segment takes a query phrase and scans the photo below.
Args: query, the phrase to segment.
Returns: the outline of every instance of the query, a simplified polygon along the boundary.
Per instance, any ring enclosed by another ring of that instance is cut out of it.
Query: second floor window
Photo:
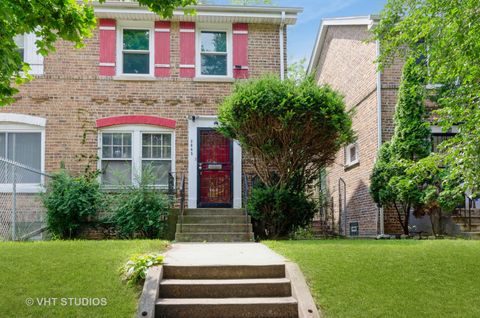
[[[24,62],[25,60],[25,36],[23,35],[17,35],[14,40],[17,46],[17,51],[21,57]]]
[[[227,76],[228,61],[227,46],[227,32],[220,32],[202,31],[201,34],[201,75]]]
[[[122,50],[123,64],[123,74],[150,74],[150,30],[146,29],[123,29],[123,46]]]

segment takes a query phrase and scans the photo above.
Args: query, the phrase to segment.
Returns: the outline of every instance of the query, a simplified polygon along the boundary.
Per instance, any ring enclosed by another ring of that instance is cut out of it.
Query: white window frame
[[[30,68],[29,75],[43,75],[44,71],[44,58],[41,54],[37,53],[37,49],[36,42],[38,38],[34,33],[26,33],[28,34],[17,35],[19,36],[23,36],[23,45],[24,53],[22,58],[23,62],[29,64]]]
[[[0,133],[40,133],[41,137],[41,154],[40,171],[45,172],[45,126],[46,122],[43,118],[19,114],[12,114],[0,114]],[[16,193],[38,193],[44,191],[44,183],[45,179],[43,174],[40,177],[40,183],[16,183]],[[13,184],[7,183],[0,183],[0,193],[13,193]]]
[[[18,49],[23,49],[23,52],[22,61],[25,62],[26,50],[26,36],[23,34],[19,34],[14,37],[16,38],[21,38],[21,42],[23,42],[22,47],[18,47],[18,45],[17,44]],[[16,42],[18,41],[15,39],[15,43]]]
[[[97,167],[100,172],[102,168],[102,133],[132,133],[132,181],[131,185],[138,186],[138,177],[141,176],[143,159],[142,156],[142,134],[170,134],[172,139],[171,142],[171,172],[175,173],[175,163],[176,159],[175,146],[175,131],[172,129],[148,125],[120,125],[116,126],[106,127],[99,130],[98,135],[98,158]],[[121,187],[116,185],[102,185],[102,188],[109,189],[117,189]],[[168,184],[166,185],[154,185],[155,188],[162,189],[168,189]],[[101,184],[101,176],[99,176],[99,181]],[[147,160],[156,160],[154,159],[144,159]],[[164,161],[168,159],[160,159]],[[109,158],[104,160],[110,160]]]
[[[154,21],[118,21],[117,27],[117,31],[116,60],[116,72],[117,76],[128,77],[143,77],[154,78],[154,54],[155,56],[154,47]],[[123,30],[149,30],[149,74],[132,74],[123,72]]]
[[[196,77],[199,78],[218,79],[233,78],[233,45],[232,24],[197,24],[196,29],[196,54],[195,58],[197,67],[196,68]],[[203,75],[201,72],[201,32],[226,32],[227,42],[227,75]]]
[[[359,148],[357,143],[353,143],[348,145],[345,147],[345,163],[346,167],[349,167],[359,163]],[[351,157],[350,150],[354,147],[356,152],[356,156],[355,160],[352,160]]]

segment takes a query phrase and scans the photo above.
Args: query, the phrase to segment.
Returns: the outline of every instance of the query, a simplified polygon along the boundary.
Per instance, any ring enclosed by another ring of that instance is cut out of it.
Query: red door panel
[[[198,164],[199,186],[199,207],[232,207],[232,145],[231,141],[212,129],[199,129],[199,160]]]

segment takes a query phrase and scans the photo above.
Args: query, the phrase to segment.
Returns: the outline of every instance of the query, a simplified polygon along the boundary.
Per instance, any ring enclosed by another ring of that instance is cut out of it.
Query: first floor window
[[[101,137],[101,160],[102,184],[107,186],[131,185],[139,182],[142,177],[149,176],[148,182],[155,186],[163,188],[167,188],[169,183],[169,175],[172,171],[173,163],[173,134],[169,132],[143,132],[132,126],[132,130],[127,132],[102,132]]]
[[[102,183],[106,185],[118,185],[123,184],[127,185],[132,183],[132,133],[102,133]]]
[[[154,177],[153,181],[155,185],[168,186],[168,178],[171,171],[171,164],[172,160],[171,155],[171,134],[153,134],[150,133],[142,135],[142,170],[145,171],[149,169],[152,173]]]
[[[200,35],[200,44],[201,48],[200,52],[201,66],[201,75],[214,76],[227,76],[228,72],[227,36],[227,32],[207,31],[202,31]]]
[[[456,133],[432,133],[431,136],[431,140],[432,152],[436,153],[439,152],[440,152],[439,145],[443,142],[456,135],[454,134]]]
[[[150,30],[134,29],[123,29],[123,46],[122,50],[123,58],[123,74],[150,74]]]
[[[0,157],[15,161],[29,167],[39,171],[41,170],[41,132],[0,132]],[[16,183],[41,183],[41,176],[40,174],[19,168],[15,171],[11,171],[13,166],[5,165],[9,169],[2,169],[0,176],[0,183],[13,183],[13,178],[14,174]]]

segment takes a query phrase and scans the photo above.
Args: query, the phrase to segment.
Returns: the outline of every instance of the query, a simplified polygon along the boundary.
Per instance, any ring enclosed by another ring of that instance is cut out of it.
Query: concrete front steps
[[[469,239],[480,240],[480,216],[477,208],[471,212],[471,224],[469,226],[469,218],[464,216],[460,216],[456,215],[451,218],[459,227],[461,231],[461,234],[464,238]]]
[[[159,297],[155,304],[155,317],[174,318],[241,318],[273,318],[277,317],[290,318],[298,317],[298,302],[292,295],[291,281],[285,277],[285,264],[273,264],[271,265],[237,265],[171,266],[167,265],[163,266],[163,277],[159,285]]]
[[[246,242],[253,241],[253,234],[250,216],[246,217],[244,209],[204,208],[199,209],[186,209],[181,223],[181,215],[177,224],[175,238],[177,242]]]

